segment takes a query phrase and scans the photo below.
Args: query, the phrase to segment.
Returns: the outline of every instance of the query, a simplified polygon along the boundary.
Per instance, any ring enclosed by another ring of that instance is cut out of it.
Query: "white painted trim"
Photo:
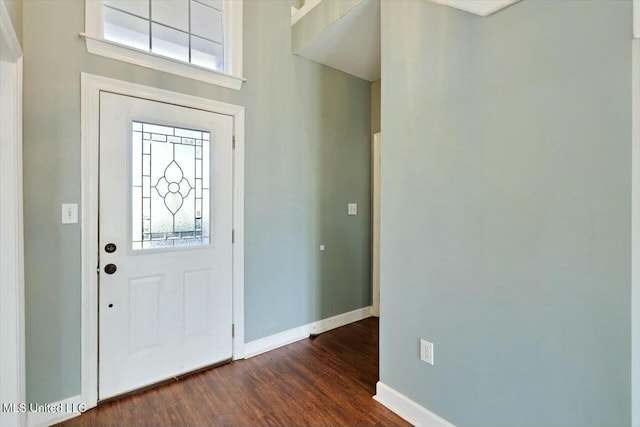
[[[640,40],[636,39],[632,41],[632,156],[631,160],[632,168],[632,196],[631,271],[631,319],[632,341],[631,380],[632,427],[640,427]]]
[[[97,405],[98,339],[98,278],[96,272],[98,261],[98,181],[99,95],[101,91],[136,97],[233,116],[236,147],[234,154],[234,192],[233,196],[235,241],[233,249],[233,322],[235,326],[235,335],[233,345],[233,359],[244,358],[244,143],[244,107],[99,76],[81,73],[81,156],[82,162],[81,181],[82,273],[82,377],[81,381],[82,401],[90,408]]]
[[[516,3],[521,0],[431,0],[432,2],[455,8],[463,11],[484,17],[491,15],[503,9]]]
[[[368,306],[324,319],[310,323],[309,326],[309,334],[318,334],[352,323],[365,319],[372,316],[372,306]]]
[[[98,179],[99,163],[97,142],[99,137],[99,91],[97,87],[98,83],[92,83],[95,77],[82,73],[81,78],[81,228],[81,362],[81,394],[84,401],[90,408],[97,405],[98,389],[98,279],[97,273],[98,261]]]
[[[80,394],[60,401],[47,404],[39,411],[27,412],[27,423],[28,427],[40,427],[53,425],[75,417],[80,415],[87,409],[82,399]]]
[[[231,0],[226,0],[226,13],[231,17],[225,23],[225,34],[226,40],[231,40],[231,43],[225,43],[225,57],[230,60],[225,61],[225,73],[236,78],[241,80],[240,85],[246,80],[243,77],[243,1]]]
[[[243,0],[224,0],[225,22],[225,39],[231,42],[224,45],[225,61],[225,72],[219,72],[192,64],[106,40],[103,35],[102,0],[85,0],[85,33],[79,33],[81,37],[85,38],[87,50],[90,53],[148,68],[236,90],[240,90],[244,81],[243,74],[243,15]]]
[[[633,34],[634,38],[640,38],[640,0],[633,0]]]
[[[372,316],[371,311],[371,305],[363,308],[344,313],[304,325],[262,338],[246,343],[244,348],[245,354],[245,358],[249,358],[275,349],[309,337],[312,334],[319,334]]]
[[[380,315],[380,217],[381,205],[380,201],[381,191],[381,132],[373,134],[372,145],[372,240],[372,314],[378,318]]]
[[[417,427],[423,426],[426,427],[455,427],[455,425],[449,422],[410,399],[396,390],[379,381],[376,385],[376,395],[372,398],[377,401],[410,423]]]
[[[0,402],[18,404],[26,402],[24,292],[24,240],[23,223],[22,101],[23,79],[23,59],[22,50],[4,2],[0,0],[0,58],[4,72],[0,77],[6,85],[0,99],[0,120],[2,124],[2,134],[0,142],[0,239],[0,321],[0,336],[3,340],[0,344]],[[26,413],[0,413],[0,424],[9,427],[26,425],[27,421]]]
[[[322,0],[305,0],[304,5],[299,8],[291,7],[291,12],[290,25],[293,26],[308,13],[314,8],[320,4]]]
[[[244,348],[245,352],[245,358],[250,358],[258,355],[287,345],[292,343],[309,337],[309,325],[304,325],[299,327],[288,330],[262,338],[246,343]]]
[[[196,80],[236,90],[240,90],[243,82],[246,81],[242,77],[238,77],[218,72],[168,58],[155,54],[120,45],[109,41],[97,38],[82,33],[79,35],[85,38],[87,50],[90,53],[156,70],[161,71]]]
[[[244,177],[245,135],[244,131],[245,111],[243,107],[234,114],[234,135],[235,139],[233,183],[233,213],[234,233],[233,256],[233,317],[234,327],[233,356],[234,360],[244,358],[244,330],[244,212],[244,195],[245,185]]]

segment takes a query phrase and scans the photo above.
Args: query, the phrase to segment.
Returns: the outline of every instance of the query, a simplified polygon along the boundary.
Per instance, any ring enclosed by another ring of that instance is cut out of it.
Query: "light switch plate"
[[[348,203],[348,215],[357,215],[357,203]]]
[[[72,203],[63,203],[61,206],[61,220],[62,224],[74,224],[78,223],[78,204]]]

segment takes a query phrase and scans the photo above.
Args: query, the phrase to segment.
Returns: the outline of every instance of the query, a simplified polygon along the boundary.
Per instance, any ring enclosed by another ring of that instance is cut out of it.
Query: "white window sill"
[[[88,53],[94,54],[149,68],[216,85],[236,90],[240,90],[245,79],[240,77],[218,72],[191,64],[186,63],[162,56],[136,49],[128,47],[99,38],[90,36],[81,32],[80,36],[85,38]]]

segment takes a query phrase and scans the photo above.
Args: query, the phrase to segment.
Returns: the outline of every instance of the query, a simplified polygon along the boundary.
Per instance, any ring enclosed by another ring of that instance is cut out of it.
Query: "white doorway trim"
[[[14,404],[26,403],[25,357],[24,284],[24,252],[22,178],[22,98],[23,54],[17,37],[4,2],[0,2],[0,83],[2,87],[0,102],[0,122],[2,126],[0,133],[0,237],[0,335],[2,342],[0,346],[0,402]],[[18,412],[1,412],[0,423],[9,427],[26,425],[26,414]]]
[[[373,248],[372,253],[372,316],[380,317],[380,224],[381,166],[381,132],[373,134],[372,147],[372,236],[372,244]]]
[[[81,393],[82,401],[90,408],[96,406],[98,397],[98,278],[97,274],[98,258],[98,232],[99,106],[100,91],[135,97],[233,116],[234,120],[234,131],[235,143],[233,173],[233,217],[235,241],[233,248],[233,321],[235,332],[233,340],[233,360],[244,358],[244,107],[94,75],[81,73],[81,142],[82,180],[81,184],[82,270],[82,354]]]
[[[24,252],[22,180],[22,99],[23,54],[17,37],[4,2],[0,2],[0,79],[2,86],[2,96],[0,100],[0,122],[2,126],[0,136],[0,233],[2,245],[0,245],[0,336],[2,340],[0,347],[0,402],[13,404],[26,403],[24,293]],[[9,427],[26,425],[26,414],[18,412],[1,412],[0,423]]]
[[[632,342],[631,377],[632,427],[640,427],[640,40],[635,38],[632,42],[632,172],[632,230],[631,241],[632,245],[631,272],[631,320]],[[640,11],[640,7],[635,9]]]

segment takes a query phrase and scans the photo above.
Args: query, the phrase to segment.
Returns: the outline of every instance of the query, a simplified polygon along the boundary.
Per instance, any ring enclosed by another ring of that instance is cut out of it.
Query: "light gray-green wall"
[[[6,8],[17,36],[21,44],[22,42],[22,6],[23,0],[2,0],[2,2]]]
[[[381,79],[371,83],[371,126],[373,134],[377,133],[381,131]]]
[[[556,426],[571,427],[600,426],[621,427],[630,425],[630,332],[631,68],[632,6],[630,1],[523,1],[485,19],[426,1],[382,1],[382,126],[385,130],[382,157],[380,378],[383,382],[458,426]],[[418,361],[418,339],[422,337],[435,343],[435,367]]]
[[[290,54],[290,6],[297,2],[244,0],[244,65],[247,82],[240,93],[88,54],[83,41],[77,35],[84,30],[84,8],[81,0],[41,0],[24,2],[24,49],[25,53],[24,124],[27,375],[27,397],[30,402],[56,401],[80,393],[80,226],[60,224],[60,202],[80,202],[80,72],[87,72],[246,106],[245,213],[245,340],[252,340],[371,304],[369,247],[370,91],[369,83]],[[355,217],[345,215],[348,201],[359,203],[359,214]],[[322,256],[317,247],[322,243],[327,246]]]

